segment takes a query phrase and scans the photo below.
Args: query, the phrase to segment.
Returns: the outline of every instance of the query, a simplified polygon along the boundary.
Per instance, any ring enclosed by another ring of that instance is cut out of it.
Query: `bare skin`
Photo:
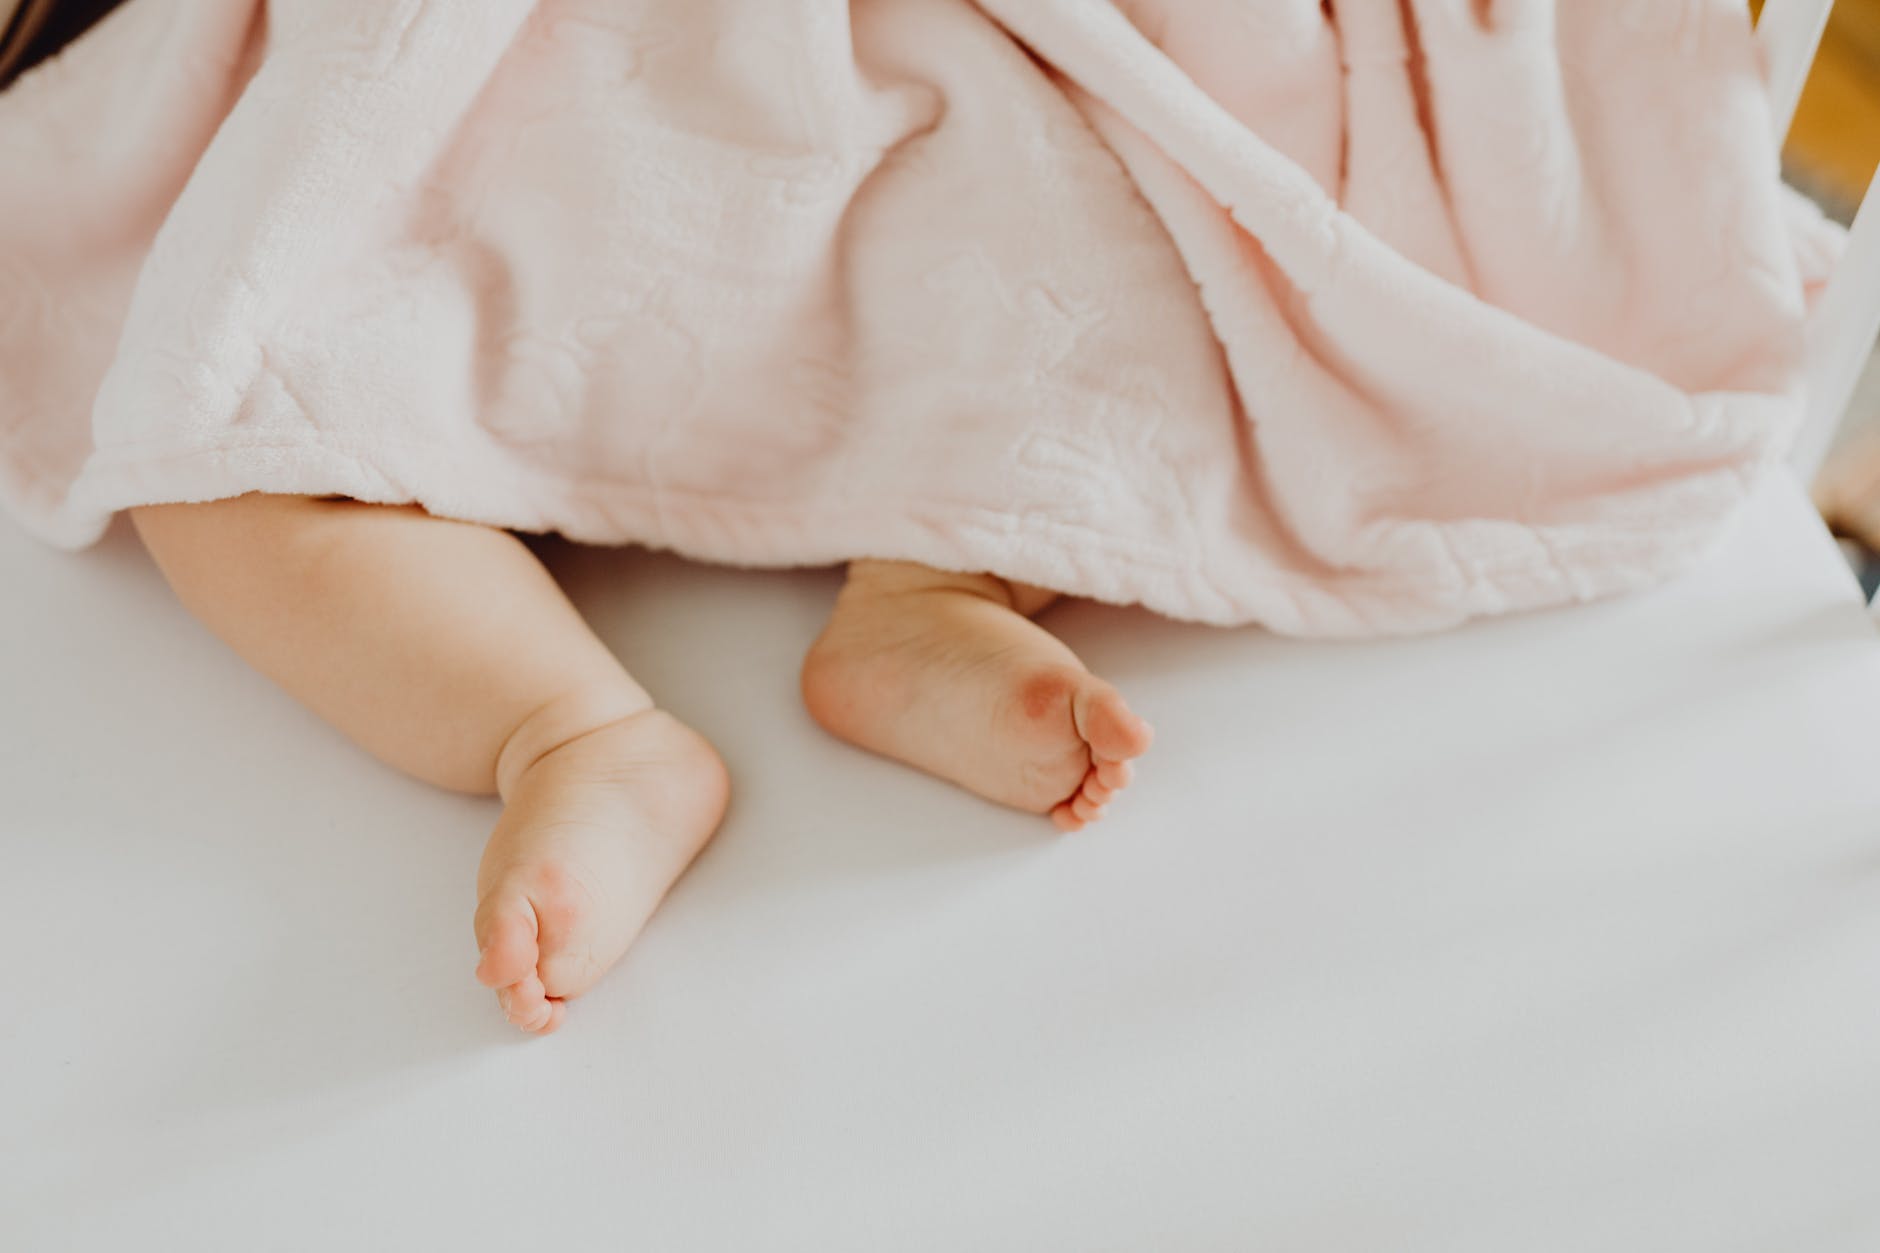
[[[198,505],[153,506],[132,511],[138,530],[185,605],[260,670],[387,763],[443,788],[502,796],[507,804],[482,858],[475,925],[481,960],[476,970],[512,1023],[527,1032],[550,1033],[563,1022],[566,1003],[587,991],[618,959],[721,820],[728,790],[724,767],[707,741],[661,711],[601,644],[528,549],[505,532],[436,519],[416,509],[259,495]]]
[[[385,762],[442,788],[500,796],[506,805],[484,851],[477,880],[477,974],[518,1029],[546,1035],[618,960],[721,822],[729,794],[725,766],[705,739],[661,710],[593,634],[530,550],[507,532],[435,518],[418,509],[302,497],[254,495],[203,504],[151,506],[132,511],[136,528],[183,603],[262,672]],[[1149,747],[1150,729],[1060,642],[1028,619],[1053,597],[986,576],[959,576],[897,563],[858,562],[802,675],[811,712],[835,734],[1020,809],[1049,814],[1065,830],[1093,822],[1130,780],[1131,761]]]
[[[477,979],[494,990],[507,1018],[522,1030],[546,1034],[561,1025],[566,1003],[591,989],[620,959],[721,819],[728,789],[724,768],[706,740],[662,711],[650,708],[564,741],[501,779],[506,807],[486,846],[478,875],[479,904],[473,921],[480,952]]]
[[[1131,782],[1132,761],[1147,751],[1154,735],[1111,685],[1091,674],[1070,649],[1030,618],[1054,601],[1052,594],[984,575],[951,575],[906,562],[856,561],[829,623],[806,657],[801,679],[806,706],[822,726],[842,739],[948,780],[1001,804],[1050,816],[1062,830],[1076,830],[1103,817],[1106,806]]]

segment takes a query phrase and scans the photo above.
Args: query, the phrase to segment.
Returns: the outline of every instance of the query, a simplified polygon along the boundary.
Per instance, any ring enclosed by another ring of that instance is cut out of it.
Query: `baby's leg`
[[[728,792],[722,763],[702,738],[657,708],[588,628],[528,548],[506,532],[433,518],[420,510],[305,498],[255,495],[205,504],[154,506],[132,511],[137,529],[184,604],[260,670],[384,761],[440,787],[500,795],[507,805],[481,859],[475,929],[481,953],[477,977],[493,988],[512,1023],[544,1033],[561,1023],[564,1000],[580,995],[615,963],[720,821]]]
[[[1130,762],[1148,749],[1153,733],[1109,684],[1092,675],[1070,649],[1030,619],[1053,601],[1051,594],[984,575],[955,575],[908,563],[860,561],[853,563],[830,622],[806,658],[801,682],[807,707],[822,726],[843,739],[951,781],[1002,804],[1051,815],[1060,827],[1073,831],[1102,816],[1103,808],[1130,780]]]

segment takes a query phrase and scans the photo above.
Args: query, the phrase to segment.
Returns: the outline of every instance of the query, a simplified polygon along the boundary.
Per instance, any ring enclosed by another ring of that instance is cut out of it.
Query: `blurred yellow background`
[[[1799,108],[1787,155],[1793,179],[1844,214],[1857,204],[1880,162],[1880,0],[1837,0],[1827,38]],[[1752,9],[1761,9],[1760,0],[1752,0]]]

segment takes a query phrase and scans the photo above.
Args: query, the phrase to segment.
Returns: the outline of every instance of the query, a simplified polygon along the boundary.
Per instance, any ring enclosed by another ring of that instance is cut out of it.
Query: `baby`
[[[252,664],[379,758],[425,782],[468,793],[499,795],[506,806],[482,857],[474,926],[481,957],[475,972],[519,1029],[546,1034],[619,958],[722,820],[729,788],[726,766],[703,737],[663,710],[588,628],[538,560],[512,532],[433,515],[420,507],[362,503],[349,497],[251,493],[197,503],[149,504],[129,510],[137,531],[184,604]],[[1151,741],[1150,728],[1064,645],[1032,620],[1054,596],[995,577],[886,561],[858,561],[801,673],[802,694],[812,715],[832,734],[1073,830],[1100,818]],[[0,86],[34,33],[82,26],[113,5],[29,0],[0,10]]]
[[[1766,142],[1769,120],[1742,11],[1640,23],[1626,0],[1554,6],[1142,0],[1083,5],[981,0],[239,0],[208,6],[129,0],[60,59],[0,97],[0,156],[38,174],[0,184],[0,501],[51,542],[82,547],[125,510],[185,604],[259,668],[378,756],[423,780],[506,802],[479,872],[479,974],[519,1028],[547,1032],[621,955],[722,818],[728,781],[714,750],[658,707],[591,633],[515,533],[549,532],[767,567],[856,560],[801,678],[812,716],[839,737],[1075,830],[1103,814],[1151,730],[1034,619],[1059,590],[1213,623],[1342,636],[1425,630],[1642,587],[1685,567],[1733,511],[1792,411],[1804,293]],[[0,40],[0,86],[25,33],[112,0],[24,0]],[[1533,68],[1610,64],[1613,84]]]
[[[476,973],[517,1028],[546,1034],[623,954],[669,889],[718,827],[728,799],[727,768],[705,738],[663,710],[593,634],[531,551],[511,533],[434,517],[418,509],[326,499],[254,495],[208,503],[148,506],[131,511],[138,532],[184,604],[255,666],[381,759],[418,778],[455,791],[498,794],[506,805],[481,859],[474,926],[481,957]],[[902,563],[857,561],[802,669],[802,696],[817,722],[842,738],[1073,830],[1100,818],[1151,741],[1151,729],[1062,643],[1031,619],[1055,599],[1040,589]]]

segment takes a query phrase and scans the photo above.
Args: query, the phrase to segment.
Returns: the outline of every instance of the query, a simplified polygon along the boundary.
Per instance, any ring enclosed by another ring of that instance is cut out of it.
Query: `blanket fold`
[[[1806,285],[1832,247],[1787,212],[1745,5],[1726,0],[545,0],[133,0],[0,97],[0,505],[52,543],[83,546],[123,507],[261,491],[349,495],[502,526],[750,565],[819,564],[870,555],[980,571],[1185,618],[1324,636],[1411,631],[1630,590],[1670,577],[1708,549],[1798,421]]]

